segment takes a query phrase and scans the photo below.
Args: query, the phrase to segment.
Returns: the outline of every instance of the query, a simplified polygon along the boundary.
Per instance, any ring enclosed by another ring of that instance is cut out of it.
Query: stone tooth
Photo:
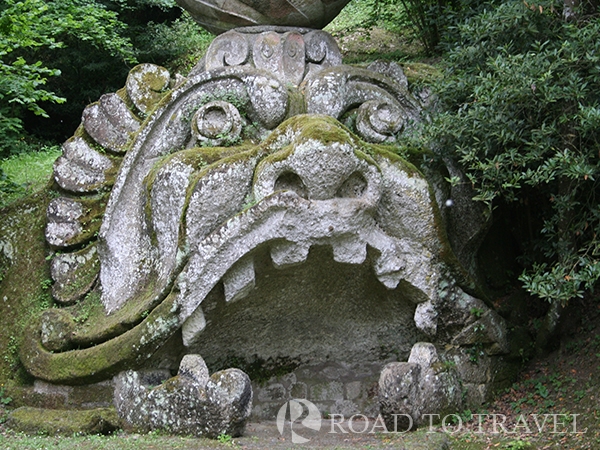
[[[224,290],[226,302],[232,302],[245,297],[255,288],[255,279],[254,262],[252,257],[244,257],[233,265],[223,277]]]
[[[301,264],[306,261],[310,246],[310,245],[285,241],[274,244],[271,248],[271,256],[273,263],[276,268],[282,268],[286,266]]]
[[[386,249],[377,259],[374,264],[375,273],[380,282],[389,289],[395,289],[399,283],[405,276],[404,272],[405,268],[405,263],[402,257],[397,254],[399,253],[390,249]]]
[[[333,257],[336,262],[355,264],[361,264],[366,260],[367,253],[366,242],[355,236],[343,236],[332,240],[333,253]]]
[[[189,347],[194,344],[194,342],[198,336],[205,328],[207,324],[202,308],[199,306],[187,319],[182,326],[182,337],[183,343],[185,347]]]

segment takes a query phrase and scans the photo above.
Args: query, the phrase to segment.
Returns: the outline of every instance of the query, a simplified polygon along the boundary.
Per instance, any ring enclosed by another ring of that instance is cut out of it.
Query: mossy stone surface
[[[18,349],[24,328],[31,318],[36,316],[44,309],[52,305],[52,299],[50,293],[50,273],[49,264],[46,259],[48,252],[45,242],[44,228],[46,223],[45,212],[52,195],[48,189],[16,202],[0,211],[0,252],[3,256],[3,275],[0,281],[0,316],[2,320],[0,331],[0,382],[5,383],[11,380],[22,382],[26,377],[18,360]]]
[[[35,377],[55,383],[70,384],[82,384],[104,380],[127,368],[136,367],[148,359],[175,331],[181,325],[177,316],[177,309],[174,305],[176,295],[171,295],[149,314],[147,318],[137,326],[113,339],[89,348],[58,353],[53,353],[45,349],[40,342],[40,323],[34,322],[26,332],[20,350],[21,360],[29,373]]]
[[[8,426],[15,430],[30,434],[64,435],[83,434],[105,434],[117,430],[119,426],[119,420],[115,408],[103,408],[88,410],[60,410],[25,407],[21,407],[11,413],[8,420]]]

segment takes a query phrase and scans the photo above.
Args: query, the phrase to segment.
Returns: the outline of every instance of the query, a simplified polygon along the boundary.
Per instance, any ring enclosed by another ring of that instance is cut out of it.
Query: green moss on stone
[[[40,325],[39,320],[31,324],[26,331],[20,350],[21,361],[29,373],[35,377],[54,383],[65,384],[83,384],[103,380],[127,368],[135,368],[148,359],[181,325],[178,315],[178,309],[175,304],[177,295],[172,293],[158,306],[138,325],[130,330],[110,340],[89,348],[58,353],[51,353],[43,347],[40,341]]]
[[[78,234],[66,242],[66,246],[70,247],[74,246],[83,245],[88,243],[97,236],[101,226],[102,218],[106,208],[106,203],[108,200],[109,192],[103,192],[96,195],[82,198],[77,200],[83,207],[84,215],[78,220],[82,227],[82,232]]]
[[[88,434],[106,434],[119,429],[119,420],[115,408],[103,408],[88,410],[58,410],[26,407],[22,407],[13,411],[9,416],[8,425],[16,431],[37,435],[42,434],[52,436],[59,435]]]
[[[22,337],[23,330],[31,317],[39,315],[42,310],[51,306],[49,262],[46,258],[48,254],[45,241],[46,209],[52,197],[48,189],[14,203],[0,211],[0,253],[4,255],[3,277],[0,283],[0,315],[2,319],[2,327],[0,327],[0,383],[5,384],[12,380],[12,382],[21,383],[27,380],[27,375],[23,370],[18,358],[18,350]]]
[[[100,294],[98,290],[91,291],[82,301],[75,305],[63,309],[70,313],[77,324],[70,337],[70,341],[74,347],[85,348],[107,341],[130,330],[141,322],[161,301],[165,296],[166,292],[156,292],[155,280],[151,279],[137,298],[135,302],[127,302],[118,310],[108,316],[100,300]]]
[[[74,258],[83,259],[86,261],[77,267],[63,283],[55,283],[53,287],[53,297],[63,304],[72,304],[84,297],[91,289],[98,276],[100,269],[100,262],[98,256],[95,252],[95,243],[70,255]],[[90,252],[94,252],[90,257]]]

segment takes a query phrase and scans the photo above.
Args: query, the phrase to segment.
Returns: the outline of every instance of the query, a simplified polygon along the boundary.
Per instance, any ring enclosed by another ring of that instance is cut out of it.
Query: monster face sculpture
[[[476,346],[490,356],[507,352],[504,322],[481,301],[463,292],[456,280],[464,276],[449,247],[433,191],[421,173],[387,147],[419,116],[419,104],[408,91],[399,66],[380,62],[366,69],[343,66],[335,43],[322,31],[264,27],[232,31],[217,38],[201,63],[188,78],[171,80],[167,70],[147,64],[133,68],[124,91],[106,95],[85,110],[80,130],[63,147],[64,153],[55,166],[55,178],[64,195],[52,201],[48,209],[47,241],[63,251],[52,260],[53,294],[60,307],[49,310],[33,326],[20,352],[24,366],[37,378],[60,384],[81,384],[107,379],[126,369],[175,369],[184,354],[200,353],[212,370],[237,365],[263,380],[287,373],[286,383],[276,381],[277,396],[259,395],[259,400],[273,409],[283,399],[299,395],[354,410],[373,408],[374,394],[369,391],[385,362],[406,360],[415,342],[425,341],[458,349]]]

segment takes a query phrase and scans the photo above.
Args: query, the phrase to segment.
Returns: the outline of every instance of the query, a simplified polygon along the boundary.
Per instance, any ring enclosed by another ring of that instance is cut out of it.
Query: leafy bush
[[[463,22],[456,30],[458,39],[450,50],[446,76],[437,87],[444,112],[436,116],[428,136],[441,154],[458,160],[477,193],[477,199],[493,207],[501,203],[528,205],[532,219],[527,222],[535,238],[526,254],[527,269],[520,277],[528,291],[540,297],[563,304],[594,286],[600,276],[600,190],[600,97],[600,18],[580,13],[580,21],[563,21],[561,2],[545,1],[534,4],[517,1],[507,1]]]
[[[454,34],[453,28],[459,23],[475,15],[485,8],[494,4],[495,0],[490,1],[478,0],[394,0],[400,3],[406,13],[408,21],[415,31],[417,37],[423,45],[427,53],[433,54],[438,51],[440,42],[453,42]]]
[[[134,62],[134,57],[130,42],[122,36],[123,24],[117,20],[117,16],[92,0],[58,0],[51,2],[40,0],[6,1],[0,8],[0,154],[13,144],[18,138],[23,128],[23,115],[28,111],[37,116],[48,117],[47,111],[40,104],[63,103],[65,98],[44,87],[49,78],[56,77],[61,73],[54,64],[51,56],[56,50],[64,47],[66,38],[88,43],[123,61]]]
[[[169,70],[177,72],[184,72],[191,69],[191,65],[195,64],[205,52],[215,36],[203,29],[186,13],[186,14],[169,23],[159,23],[151,22],[146,24],[144,32],[136,38],[135,43],[137,49],[138,60],[146,62],[152,62],[166,66]]]
[[[23,130],[47,140],[62,141],[76,129],[84,106],[96,100],[104,93],[121,89],[131,66],[139,61],[167,65],[174,60],[176,65],[186,65],[178,61],[189,51],[205,48],[212,38],[187,16],[182,17],[182,11],[173,0],[55,0],[51,2],[40,0],[7,0],[4,4],[0,3],[0,146],[11,147],[14,140],[23,136]]]

